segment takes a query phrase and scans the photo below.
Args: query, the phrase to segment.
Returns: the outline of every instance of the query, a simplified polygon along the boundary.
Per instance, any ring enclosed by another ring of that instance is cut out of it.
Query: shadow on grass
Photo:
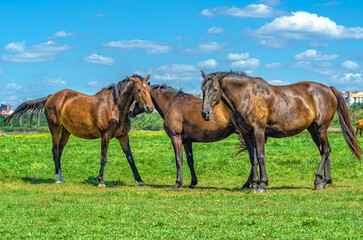
[[[55,183],[55,179],[49,178],[44,178],[28,177],[21,177],[22,181],[31,183],[32,184],[40,184],[51,183]]]
[[[118,181],[105,181],[105,185],[109,188],[123,186],[128,186],[125,183],[120,180]],[[85,184],[92,185],[97,187],[99,185],[99,181],[98,181],[97,177],[91,176],[87,178],[89,179],[83,181],[82,183]]]

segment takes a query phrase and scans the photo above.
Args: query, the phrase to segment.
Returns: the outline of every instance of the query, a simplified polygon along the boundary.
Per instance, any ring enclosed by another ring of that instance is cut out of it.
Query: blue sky
[[[316,81],[331,86],[335,86],[341,91],[363,90],[363,1],[348,0],[326,1],[291,1],[285,0],[227,1],[206,0],[202,1],[154,1],[150,0],[132,1],[100,1],[88,0],[68,1],[0,1],[0,101],[17,105],[23,101],[43,97],[67,87],[88,94],[93,94],[111,83],[115,83],[132,74],[151,75],[151,84],[164,83],[191,93],[200,93],[201,69],[207,73],[216,71],[243,70],[252,76],[261,77],[273,84],[287,84],[299,81]]]

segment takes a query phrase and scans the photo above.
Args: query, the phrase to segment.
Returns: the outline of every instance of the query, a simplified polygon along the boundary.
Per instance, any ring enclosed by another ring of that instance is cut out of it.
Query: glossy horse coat
[[[248,149],[252,166],[248,185],[251,184],[254,189],[263,193],[268,183],[265,167],[265,142],[267,137],[281,138],[295,135],[307,129],[318,148],[322,158],[315,179],[315,189],[320,189],[332,182],[330,170],[330,147],[327,136],[327,130],[336,112],[338,112],[340,122],[344,137],[350,149],[356,158],[360,161],[362,150],[354,135],[354,131],[350,122],[349,110],[341,94],[333,87],[328,87],[319,83],[305,81],[283,86],[275,86],[268,83],[261,78],[251,78],[245,74],[220,72],[205,75],[202,71],[203,81],[201,87],[203,91],[203,104],[202,115],[205,120],[210,120],[212,111],[215,115],[214,109],[221,101],[229,108],[236,128],[242,133]],[[258,177],[257,162],[260,170],[260,178]],[[324,168],[324,182],[322,174]]]
[[[183,157],[183,145],[186,154],[188,165],[190,169],[192,178],[190,188],[194,188],[198,181],[194,169],[194,161],[192,147],[192,142],[213,142],[221,140],[236,132],[232,120],[230,110],[223,104],[219,104],[214,110],[216,114],[211,119],[209,122],[204,121],[200,115],[200,111],[202,107],[202,100],[189,94],[174,89],[165,85],[151,85],[151,97],[155,107],[160,115],[164,120],[164,128],[171,140],[174,148],[177,171],[177,177],[174,189],[179,188],[183,183],[182,169]],[[130,108],[130,115],[133,117],[145,110],[141,109],[137,105]]]
[[[63,150],[71,134],[83,139],[94,139],[101,138],[101,166],[98,178],[100,186],[105,186],[103,178],[104,168],[107,161],[107,152],[110,139],[115,138],[119,141],[133,172],[135,179],[140,185],[144,184],[137,170],[130,150],[128,133],[130,129],[130,120],[127,114],[130,106],[134,100],[137,102],[149,113],[153,111],[153,106],[150,95],[150,87],[147,82],[149,75],[145,79],[137,75],[135,75],[108,87],[91,96],[83,94],[73,90],[65,89],[43,98],[26,102],[20,105],[11,116],[4,120],[8,123],[13,117],[18,117],[27,113],[36,113],[44,110],[52,137],[53,147],[52,151],[55,165],[56,181],[63,182],[60,160]]]
[[[361,137],[362,136],[363,126],[363,119],[356,121],[356,130],[355,134],[357,137],[359,132]]]

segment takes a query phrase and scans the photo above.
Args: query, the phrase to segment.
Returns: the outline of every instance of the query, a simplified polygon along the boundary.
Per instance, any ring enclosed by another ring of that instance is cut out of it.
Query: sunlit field
[[[91,239],[95,238],[106,239],[358,239],[363,238],[362,163],[353,158],[340,132],[329,132],[329,138],[332,149],[331,162],[333,185],[322,191],[313,191],[314,176],[320,161],[318,150],[307,131],[293,138],[269,139],[266,145],[266,167],[270,185],[266,194],[257,194],[250,190],[240,191],[249,174],[250,168],[247,152],[234,157],[237,150],[237,136],[232,136],[220,142],[207,144],[199,143],[194,144],[195,167],[199,182],[196,189],[189,189],[190,180],[190,172],[184,155],[184,186],[178,191],[172,190],[176,175],[174,153],[171,142],[164,132],[131,132],[130,137],[130,144],[140,175],[147,185],[142,188],[134,181],[131,170],[116,139],[111,140],[104,177],[107,188],[98,188],[97,177],[100,165],[100,140],[87,141],[72,137],[65,149],[61,160],[64,183],[55,185],[50,134],[0,134],[0,235],[2,239]]]

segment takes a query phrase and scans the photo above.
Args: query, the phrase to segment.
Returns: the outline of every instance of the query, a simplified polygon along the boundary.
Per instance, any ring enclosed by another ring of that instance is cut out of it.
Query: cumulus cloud
[[[275,62],[271,63],[265,64],[265,67],[268,68],[278,68],[282,66],[282,64],[277,62]]]
[[[261,37],[269,37],[293,39],[307,39],[311,38],[330,39],[363,39],[363,27],[347,27],[340,25],[338,25],[333,21],[326,17],[320,17],[316,14],[312,14],[307,12],[300,11],[298,12],[293,12],[292,15],[286,16],[282,16],[275,19],[270,23],[266,24],[259,29],[252,32],[252,33]]]
[[[294,58],[297,60],[305,60],[316,61],[320,61],[333,60],[338,58],[340,56],[336,54],[325,54],[316,50],[310,49],[296,55],[295,56]]]
[[[140,49],[144,49],[147,54],[157,54],[168,53],[172,51],[174,47],[170,45],[165,43],[155,42],[147,40],[142,40],[136,39],[134,40],[113,41],[106,43],[104,43],[103,46],[109,49],[118,49],[127,50]]]
[[[300,68],[317,73],[323,75],[331,75],[336,74],[338,70],[336,68],[332,68],[333,65],[331,63],[327,62],[320,63],[316,64],[316,63],[314,64],[310,61],[298,61],[300,62],[293,63],[292,66],[294,68]]]
[[[44,78],[43,83],[49,86],[55,86],[62,87],[66,85],[66,81],[62,80],[59,78],[55,79],[45,79]]]
[[[227,57],[227,60],[234,61],[246,59],[248,59],[250,56],[248,52],[244,52],[246,53],[239,53],[241,54],[235,53],[229,53]]]
[[[242,18],[270,18],[280,16],[286,14],[285,12],[266,5],[264,4],[251,4],[244,7],[245,8],[230,7],[224,6],[226,7],[217,7],[210,9],[205,9],[199,14],[202,16],[211,18],[220,15],[235,17]]]
[[[196,47],[197,48],[191,49],[189,48],[185,50],[185,53],[188,54],[210,54],[216,52],[223,51],[227,46],[226,42],[222,44],[217,42],[211,41],[213,42],[207,42],[198,44]]]
[[[114,59],[110,57],[105,57],[101,55],[96,54],[92,54],[89,56],[87,56],[83,58],[83,61],[86,62],[100,64],[104,65],[111,66],[115,63]]]
[[[15,83],[9,83],[7,84],[6,85],[6,89],[10,90],[11,91],[18,91],[23,89],[23,87]]]
[[[207,32],[209,34],[222,34],[224,30],[223,28],[219,27],[211,27],[213,28],[209,28]]]
[[[358,68],[359,66],[356,62],[348,60],[346,61],[345,61],[341,64],[343,68],[351,70],[354,69]]]
[[[64,30],[63,30],[56,32],[56,33],[49,37],[50,38],[64,38],[74,36],[76,35],[72,32],[70,33],[68,33]]]
[[[253,58],[248,58],[250,59],[236,61],[231,64],[231,68],[237,69],[241,69],[243,70],[248,69],[252,69],[257,68],[260,64],[260,63],[259,59]]]
[[[339,86],[341,86],[342,90],[353,90],[350,88],[360,89],[360,91],[362,86],[363,88],[363,78],[361,73],[345,73],[341,75],[334,75],[332,78],[333,83]]]
[[[63,44],[58,44],[52,41],[50,41],[36,45],[30,46],[25,46],[25,41],[20,42],[15,42],[7,44],[4,48],[5,51],[16,52],[16,54],[3,54],[1,57],[4,61],[17,63],[36,62],[41,62],[53,60],[56,60],[58,56],[62,51],[69,50],[73,47]]]
[[[216,69],[218,66],[218,64],[216,60],[214,59],[210,59],[202,61],[201,61],[196,65],[200,68],[211,70]]]

